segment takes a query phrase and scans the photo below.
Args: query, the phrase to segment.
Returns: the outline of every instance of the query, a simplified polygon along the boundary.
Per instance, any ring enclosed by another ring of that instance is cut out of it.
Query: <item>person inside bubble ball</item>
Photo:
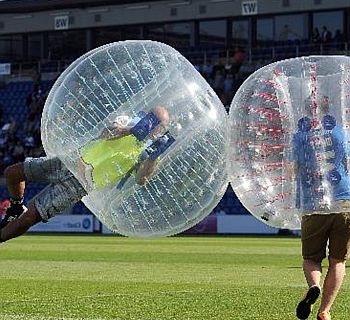
[[[345,266],[350,250],[350,182],[347,168],[348,150],[345,134],[341,126],[337,124],[336,118],[331,113],[332,104],[328,96],[323,96],[320,103],[312,105],[310,99],[307,100],[305,108],[307,115],[298,121],[298,129],[293,138],[293,156],[297,186],[296,207],[302,209],[301,233],[303,264],[304,275],[309,288],[305,296],[297,305],[296,314],[299,319],[307,319],[311,312],[312,307],[321,293],[320,283],[322,274],[322,268],[321,264],[326,255],[328,242],[328,254],[329,266],[323,285],[321,303],[317,315],[317,320],[331,320],[330,311],[342,284],[345,273]],[[313,115],[318,114],[322,121],[318,122]]]
[[[113,122],[103,130],[99,138],[86,145],[80,150],[81,158],[78,162],[79,174],[84,180],[84,184],[87,189],[101,189],[118,183],[117,188],[121,189],[132,172],[136,171],[136,179],[137,183],[143,185],[150,177],[154,171],[156,166],[156,160],[165,147],[169,147],[174,141],[172,137],[167,133],[165,133],[169,120],[169,114],[165,107],[161,106],[157,106],[151,110],[148,114],[141,112],[134,119],[124,116],[115,117]],[[149,146],[144,151],[144,145]],[[156,150],[152,149],[156,146]]]
[[[101,133],[100,137],[80,150],[82,154],[82,162],[92,166],[91,177],[96,187],[103,188],[114,183],[120,190],[125,182],[135,170],[135,181],[141,185],[145,184],[151,177],[156,167],[157,160],[161,154],[167,150],[175,140],[166,130],[169,120],[169,114],[165,107],[157,106],[148,113],[136,118],[124,125],[114,122]],[[0,242],[4,242],[21,235],[38,222],[46,222],[52,217],[62,212],[80,200],[88,193],[82,185],[58,158],[40,157],[42,158],[28,158],[22,163],[17,163],[6,168],[4,173],[11,204],[4,218],[0,224]],[[37,182],[50,183],[43,190],[30,201],[28,208],[25,207],[23,201],[26,182]],[[107,158],[98,154],[101,150],[111,157],[110,161],[118,168],[117,174],[112,173]],[[116,154],[122,155],[118,165]],[[104,175],[102,169],[106,165],[106,174]],[[120,149],[111,152],[111,147]],[[100,157],[94,160],[93,156]],[[107,183],[103,180],[105,176]],[[119,139],[121,143],[116,143]]]

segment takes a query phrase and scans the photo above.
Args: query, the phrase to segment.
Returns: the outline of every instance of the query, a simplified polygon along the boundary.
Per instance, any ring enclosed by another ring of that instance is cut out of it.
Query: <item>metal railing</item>
[[[350,46],[348,42],[343,42],[341,43],[329,43],[325,44],[319,43],[301,43],[282,45],[281,44],[268,46],[267,45],[259,47],[250,47],[245,50],[245,60],[249,63],[257,61],[275,61],[295,57],[309,55],[329,55],[333,54],[350,55]],[[69,60],[52,60],[48,61],[39,61],[17,62],[11,63],[11,76],[17,78],[30,76],[36,73],[43,74],[49,73],[56,74],[60,74],[73,61]],[[207,49],[187,49],[179,50],[194,64],[202,65],[208,62],[214,63],[217,59],[222,59],[227,63],[234,54],[234,50],[232,49],[215,48],[211,49],[205,48]]]

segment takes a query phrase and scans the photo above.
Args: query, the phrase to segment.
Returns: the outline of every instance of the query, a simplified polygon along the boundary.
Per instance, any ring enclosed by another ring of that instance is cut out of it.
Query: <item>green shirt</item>
[[[137,139],[132,135],[128,135],[120,138],[107,140],[103,139],[95,140],[83,147],[81,151],[82,159],[84,162],[92,167],[92,178],[96,189],[101,189],[116,183],[132,168],[133,168],[138,161],[140,155],[143,150],[143,145],[139,143]]]

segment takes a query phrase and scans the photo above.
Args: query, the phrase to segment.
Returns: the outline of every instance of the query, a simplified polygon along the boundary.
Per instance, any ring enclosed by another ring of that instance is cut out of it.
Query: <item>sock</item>
[[[19,198],[14,198],[10,197],[10,201],[11,205],[22,205],[24,200],[24,198],[23,197]]]

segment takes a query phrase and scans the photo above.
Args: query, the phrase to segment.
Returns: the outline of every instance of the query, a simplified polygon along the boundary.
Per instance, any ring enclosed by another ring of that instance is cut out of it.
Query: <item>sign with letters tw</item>
[[[69,16],[56,16],[54,20],[54,29],[57,30],[64,30],[69,28]]]
[[[258,14],[258,1],[256,0],[251,0],[249,1],[242,1],[241,6],[242,4],[242,15],[254,15]]]

